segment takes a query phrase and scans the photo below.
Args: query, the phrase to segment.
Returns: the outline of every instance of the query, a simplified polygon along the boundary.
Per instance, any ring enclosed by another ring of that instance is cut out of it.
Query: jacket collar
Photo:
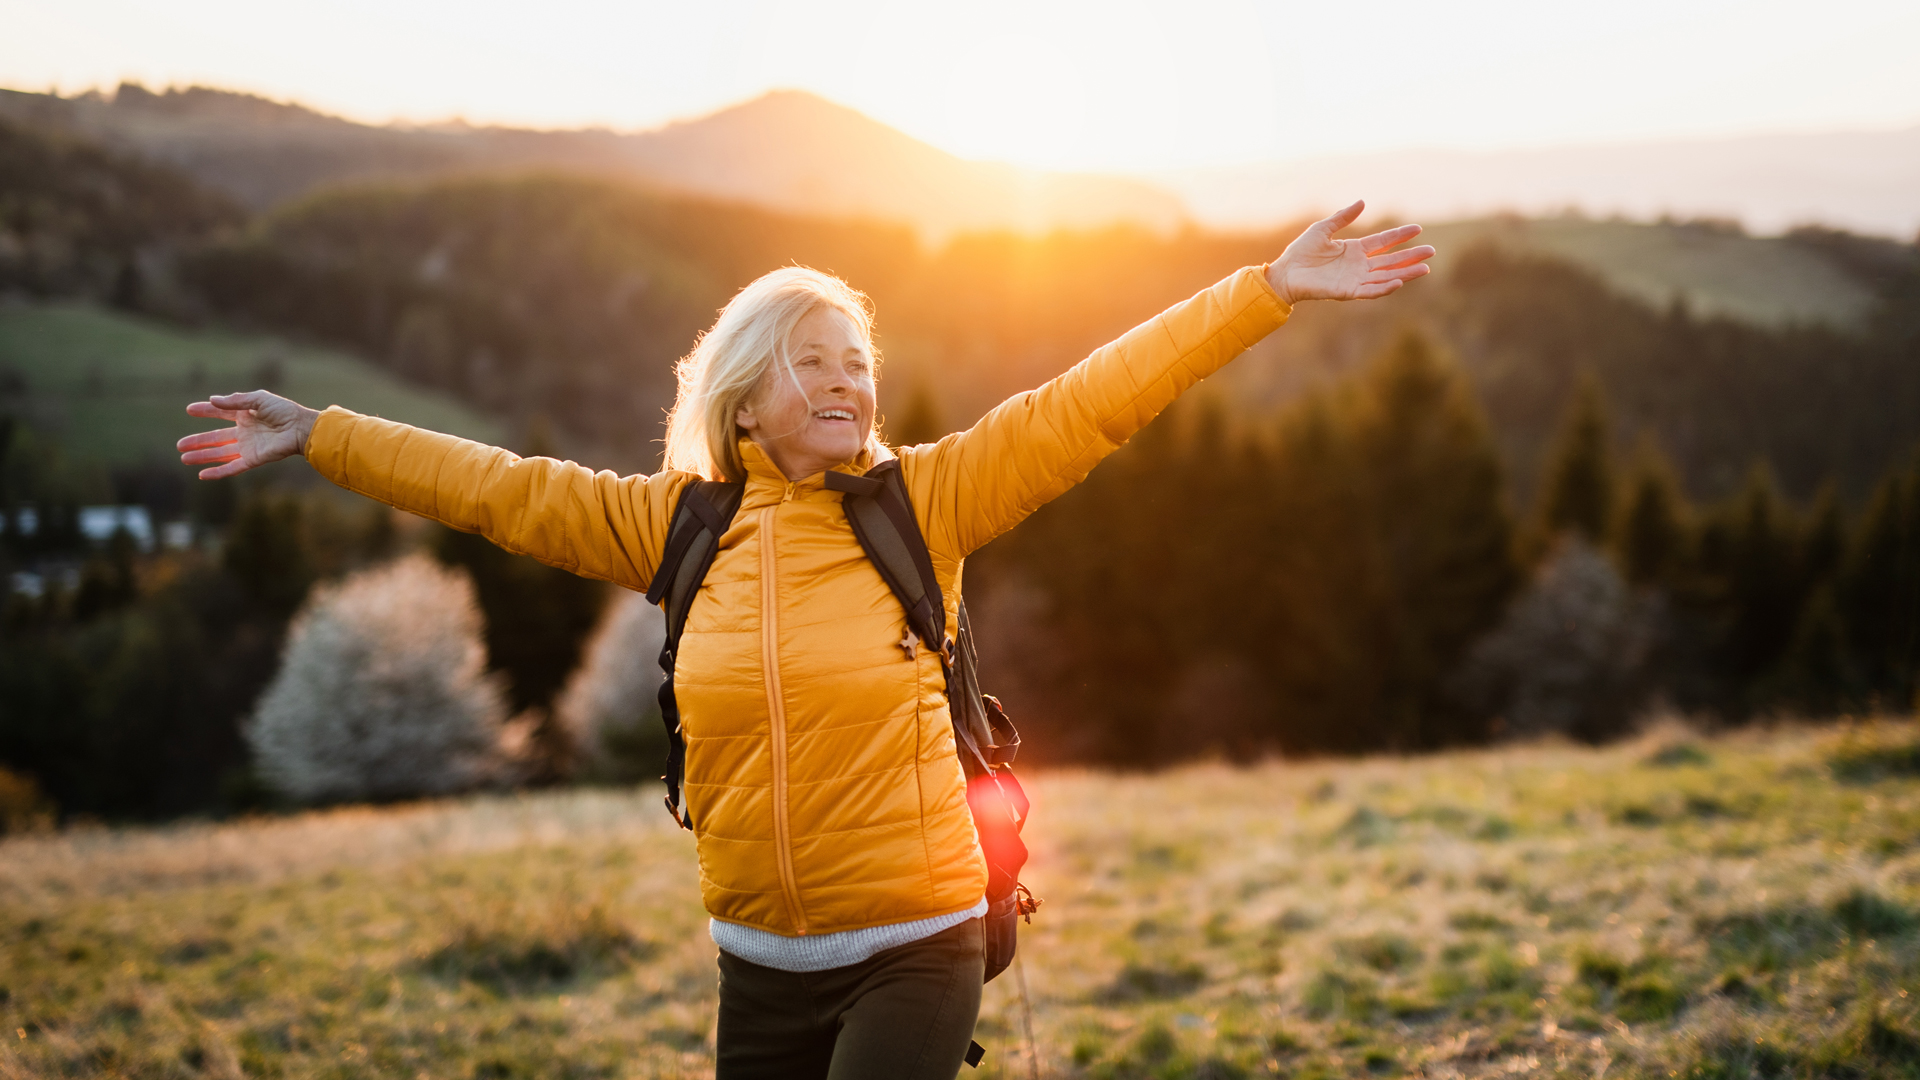
[[[750,502],[778,501],[785,495],[790,482],[759,445],[748,438],[741,438],[738,444],[741,459],[747,470],[746,500]],[[893,458],[893,454],[883,446],[877,453],[870,448],[865,448],[851,461],[834,466],[832,471],[861,475],[881,461]],[[826,491],[823,472],[794,482],[794,496]],[[831,492],[833,497],[838,498],[839,492]]]

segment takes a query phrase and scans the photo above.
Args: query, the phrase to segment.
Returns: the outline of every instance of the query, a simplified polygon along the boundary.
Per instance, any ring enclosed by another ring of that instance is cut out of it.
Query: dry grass
[[[1030,780],[1038,807],[1034,885],[1048,901],[1022,945],[1044,1075],[1116,1077],[1351,1076],[1920,1076],[1920,727],[1892,722],[1841,729],[1783,728],[1704,741],[1673,728],[1608,750],[1546,747],[1401,760],[1185,769],[1151,778],[1057,772]],[[80,832],[0,844],[0,1076],[710,1076],[715,980],[690,850],[647,791],[494,798],[150,831]],[[978,1038],[991,1048],[982,1076],[1028,1076],[1013,973],[989,986]]]

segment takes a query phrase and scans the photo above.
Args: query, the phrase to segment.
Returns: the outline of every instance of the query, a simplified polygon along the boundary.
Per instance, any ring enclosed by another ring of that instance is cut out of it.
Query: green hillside
[[[1532,219],[1513,217],[1462,221],[1429,227],[1426,238],[1441,251],[1433,265],[1443,272],[1455,256],[1486,240],[1514,253],[1555,256],[1591,270],[1618,292],[1663,308],[1679,296],[1698,314],[1725,316],[1768,328],[1817,322],[1848,329],[1860,326],[1876,301],[1871,287],[1816,249],[1788,238],[1756,237],[1709,223],[1639,223],[1571,217]]]
[[[206,426],[183,412],[185,404],[210,394],[266,387],[316,407],[335,404],[445,432],[496,442],[504,436],[502,427],[446,395],[407,386],[388,373],[338,351],[282,343],[271,338],[212,331],[187,331],[86,304],[0,307],[0,408],[18,415],[62,443],[69,454],[111,465],[169,455],[175,440]]]

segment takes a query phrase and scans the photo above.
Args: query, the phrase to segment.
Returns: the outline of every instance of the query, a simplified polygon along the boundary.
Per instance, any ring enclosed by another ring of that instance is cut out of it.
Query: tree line
[[[1659,442],[1643,436],[1623,452],[1597,379],[1582,379],[1568,397],[1526,511],[1519,511],[1494,433],[1458,365],[1422,333],[1406,330],[1352,379],[1309,394],[1265,421],[1236,418],[1216,396],[1183,401],[1067,494],[986,550],[968,567],[991,679],[1030,728],[1039,755],[1147,766],[1212,752],[1234,756],[1427,750],[1543,732],[1596,741],[1621,735],[1656,704],[1735,723],[1773,712],[1814,716],[1912,707],[1920,663],[1920,454],[1895,454],[1856,510],[1828,483],[1806,501],[1785,497],[1765,460],[1756,458],[1736,491],[1702,503],[1691,500]]]

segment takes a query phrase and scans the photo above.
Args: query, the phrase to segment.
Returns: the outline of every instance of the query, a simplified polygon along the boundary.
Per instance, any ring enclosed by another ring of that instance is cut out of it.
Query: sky
[[[1920,124],[1920,1],[1831,0],[1816,6],[1772,0],[1626,0],[1577,4],[1519,0],[1377,0],[1364,4],[1229,0],[977,0],[932,4],[862,0],[656,2],[652,0],[548,0],[538,5],[482,0],[168,0],[0,0],[0,87],[71,93],[133,79],[154,87],[200,84],[259,93],[372,122],[449,120],[542,127],[606,126],[630,131],[703,114],[775,88],[811,89],[964,157],[1077,170],[1160,170],[1410,148],[1489,149],[1786,132],[1887,129]]]

